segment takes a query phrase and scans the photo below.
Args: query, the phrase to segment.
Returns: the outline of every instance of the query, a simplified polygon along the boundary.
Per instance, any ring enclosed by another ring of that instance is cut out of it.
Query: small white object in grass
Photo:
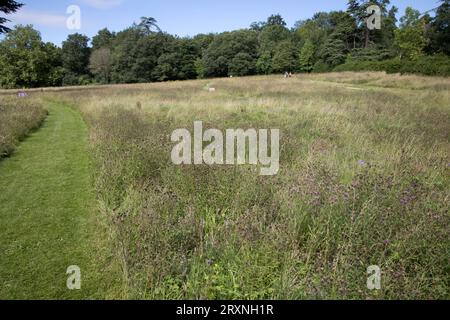
[[[217,90],[214,88],[209,88],[209,90],[208,88],[209,92],[214,92]]]

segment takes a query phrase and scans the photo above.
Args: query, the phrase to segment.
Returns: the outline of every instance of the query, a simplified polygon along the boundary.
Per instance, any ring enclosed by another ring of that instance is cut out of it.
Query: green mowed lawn
[[[87,130],[79,114],[70,108],[61,104],[50,103],[48,107],[49,115],[42,128],[30,136],[22,143],[13,156],[0,162],[0,299],[98,299],[118,296],[116,279],[121,279],[112,270],[104,233],[96,216],[95,207],[95,196],[91,187],[89,157],[87,151]],[[70,265],[78,265],[81,270],[81,290],[69,290],[66,285],[67,277],[66,271]]]

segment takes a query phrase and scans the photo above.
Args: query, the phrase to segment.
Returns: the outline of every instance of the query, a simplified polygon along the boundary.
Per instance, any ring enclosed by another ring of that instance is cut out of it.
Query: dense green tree
[[[380,61],[395,57],[395,52],[390,49],[386,49],[375,46],[370,46],[367,48],[359,48],[352,50],[348,56],[347,55],[347,60],[358,61]]]
[[[5,14],[10,14],[15,12],[23,6],[23,4],[13,0],[2,0],[0,3],[0,12],[4,13]],[[10,28],[6,27],[4,24],[10,21],[4,17],[0,16],[0,34],[5,33],[10,31]]]
[[[285,21],[280,14],[276,14],[272,15],[267,19],[266,26],[280,26],[284,27],[286,26],[286,22]]]
[[[239,30],[232,32],[227,32],[217,35],[204,53],[203,58],[204,76],[208,77],[219,76],[228,76],[230,73],[230,67],[232,64],[232,60],[240,53],[247,53],[254,61],[255,69],[256,67],[256,62],[258,51],[258,32],[251,30]]]
[[[256,63],[256,66],[258,73],[263,74],[267,74],[265,75],[272,73],[273,69],[272,68],[272,57],[270,52],[263,52],[259,57]]]
[[[67,40],[63,42],[62,47],[62,61],[66,74],[63,81],[65,85],[74,85],[81,84],[80,78],[81,79],[89,74],[89,70],[88,68],[90,55],[89,40],[87,36],[77,33],[68,36]]]
[[[161,75],[159,73],[155,73],[155,69],[160,61],[161,64],[163,60],[159,60],[162,55],[168,55],[173,53],[176,40],[173,36],[166,33],[159,32],[157,33],[152,33],[139,39],[134,49],[135,56],[135,60],[132,67],[132,70],[138,82],[145,82],[167,80],[165,79],[161,79]],[[172,80],[172,77],[168,78]]]
[[[300,52],[299,59],[299,66],[301,71],[310,73],[313,69],[314,61],[314,51],[315,53],[314,45],[311,40],[307,40],[303,46]]]
[[[251,75],[255,73],[256,71],[256,61],[254,57],[253,57],[249,54],[244,52],[240,52],[233,58],[229,66],[229,74],[233,76],[240,76]]]
[[[347,11],[318,12],[310,19],[297,22],[293,29],[286,28],[286,23],[280,15],[272,15],[266,21],[253,23],[250,28],[217,34],[200,34],[191,38],[181,38],[162,32],[153,18],[143,17],[139,23],[116,34],[104,28],[93,37],[90,49],[88,37],[78,34],[70,35],[61,49],[49,43],[43,43],[38,32],[29,27],[23,27],[12,31],[12,36],[0,41],[0,85],[6,87],[54,85],[67,84],[82,84],[91,81],[91,75],[99,83],[126,83],[177,80],[210,77],[241,76],[255,74],[282,73],[288,71],[328,71],[343,63],[362,65],[366,62],[377,63],[398,55],[413,60],[425,53],[449,53],[449,0],[441,0],[435,17],[408,9],[397,28],[397,7],[389,7],[390,0],[349,0]],[[382,20],[382,30],[368,30],[366,26],[367,8],[369,4],[376,4],[381,8]]]
[[[301,43],[311,42],[314,52],[312,60],[313,65],[319,60],[329,68],[345,61],[347,53],[355,46],[354,41],[354,37],[356,26],[355,19],[349,13],[340,11],[327,12],[322,12],[315,14],[313,18],[303,21],[297,23],[295,33],[301,38]]]
[[[286,27],[286,23],[282,16],[279,14],[273,14],[265,21],[255,22],[251,23],[250,28],[250,30],[257,31],[261,31],[265,28],[269,26],[275,26]]]
[[[350,0],[348,1],[347,12],[354,18],[356,26],[356,27],[353,34],[353,44],[354,44],[353,48],[357,47],[361,41],[362,37],[362,31],[363,29],[365,33],[366,32],[365,23],[365,18],[366,16],[365,9],[364,5],[361,4],[359,0]]]
[[[328,37],[334,40],[341,40],[344,44],[344,54],[345,54],[354,47],[353,38],[354,33],[356,28],[356,24],[354,19],[347,12],[339,11],[334,11],[329,13],[329,21],[330,29]]]
[[[177,53],[171,52],[169,53],[165,53],[160,56],[157,61],[157,64],[155,68],[152,73],[152,78],[158,81],[164,81],[177,79],[179,71],[178,67],[179,59]]]
[[[108,48],[112,49],[113,42],[115,38],[115,33],[114,33],[110,31],[106,28],[99,30],[98,33],[92,39],[92,50],[96,50],[102,48]]]
[[[202,46],[208,46],[208,37],[192,39],[188,38],[180,39],[163,32],[143,32],[139,26],[134,26],[118,33],[113,43],[114,45],[112,69],[111,78],[113,82],[119,83],[123,82],[127,83],[192,79],[197,77],[198,59],[202,51]],[[205,41],[206,45],[202,42]]]
[[[195,46],[197,52],[196,53],[196,57],[194,62],[195,74],[196,72],[198,78],[203,78],[206,76],[205,73],[206,71],[202,58],[204,56],[204,52],[208,49],[209,45],[214,41],[215,35],[210,33],[211,34],[199,34],[192,38],[192,42]]]
[[[259,21],[261,22],[255,22],[251,23],[250,28],[250,30],[257,31],[259,32],[260,31],[267,25],[265,24],[267,23]]]
[[[291,40],[286,40],[279,43],[276,50],[272,60],[272,68],[274,72],[293,72],[297,70],[298,65],[297,50],[298,50]]]
[[[158,81],[175,80],[180,80],[193,79],[197,77],[196,63],[198,51],[195,43],[190,38],[178,39],[174,38],[171,49],[168,47],[166,52],[165,52],[157,59],[157,65],[152,73],[152,77]]]
[[[138,58],[137,46],[139,41],[143,36],[137,28],[131,27],[119,32],[118,32],[113,42],[114,49],[112,53],[112,60],[111,81],[114,83],[131,83],[138,82],[138,77],[135,71],[135,67],[134,66]]]
[[[192,42],[194,43],[197,48],[199,54],[202,54],[209,46],[213,41],[215,37],[215,35],[210,33],[211,34],[199,34],[195,36],[192,38]]]
[[[386,17],[383,18],[382,23],[382,30],[377,33],[376,35],[379,40],[376,42],[380,43],[381,47],[387,49],[392,49],[394,45],[395,31],[397,28],[397,20],[396,16],[398,12],[398,7],[392,6],[389,11]]]
[[[329,37],[324,44],[321,49],[320,55],[322,60],[331,67],[334,67],[345,62],[346,56],[346,45],[342,40],[337,37]]]
[[[145,82],[167,80],[166,76],[173,77],[168,73],[164,77],[163,67],[166,67],[167,61],[171,60],[169,56],[174,51],[175,37],[162,32],[143,33],[139,27],[134,26],[118,33],[114,41],[113,62],[111,77],[112,81],[118,83],[126,83]],[[158,61],[165,65],[161,67],[156,71],[154,70],[158,65]],[[164,53],[166,57],[159,59]]]
[[[448,55],[450,54],[450,0],[441,0],[441,5],[437,9],[435,18],[432,21],[430,31],[429,33],[430,37],[430,45],[432,52],[439,52],[444,53]]]
[[[425,28],[424,21],[420,19],[420,12],[410,7],[407,7],[404,16],[400,20],[400,28],[395,31],[395,41],[401,53],[401,57],[405,57],[411,59],[416,59],[421,56],[427,44],[427,40],[425,37]]]
[[[259,46],[258,50],[259,54],[259,58],[257,60],[257,67],[260,72],[264,74],[268,74],[275,71],[275,69],[272,65],[274,57],[279,47],[279,44],[285,41],[292,41],[292,34],[287,28],[282,25],[278,24],[273,24],[269,25],[265,24],[265,26],[258,34],[258,38]]]
[[[111,78],[112,63],[112,59],[111,48],[103,47],[92,51],[90,58],[89,68],[91,72],[96,78],[100,83],[109,83]]]
[[[289,30],[283,26],[277,25],[271,25],[265,27],[261,32],[257,33],[258,38],[259,42],[260,53],[266,52],[270,52],[273,57],[275,49],[280,42],[287,40],[291,38],[291,34]]]
[[[65,71],[62,64],[62,49],[52,43],[48,42],[44,44],[44,59],[41,67],[46,70],[43,76],[43,84],[39,84],[38,86],[61,86],[63,81]]]
[[[5,39],[0,42],[0,86],[6,88],[27,87],[56,86],[61,84],[62,73],[61,58],[61,53],[60,49],[50,43],[43,43],[39,32],[33,29],[32,25],[24,26],[18,25],[6,35]]]
[[[180,67],[178,75],[178,79],[184,80],[187,79],[193,79],[197,78],[198,74],[196,68],[196,62],[197,58],[201,56],[201,50],[193,39],[187,38],[177,39],[177,45],[179,49],[177,51],[179,55],[180,59]]]
[[[344,62],[347,54],[354,45],[353,42],[353,35],[355,31],[356,25],[354,18],[350,16],[347,12],[339,11],[334,11],[329,13],[324,13],[319,16],[321,21],[322,28],[326,30],[326,36],[318,46],[317,53],[318,58],[330,67],[333,67]]]
[[[199,57],[195,60],[194,65],[195,71],[199,79],[202,79],[206,77],[206,71],[204,66],[203,59],[200,57]]]
[[[296,23],[295,32],[301,40],[300,42],[302,46],[308,41],[312,42],[317,51],[319,50],[321,46],[325,41],[331,31],[331,26],[329,20],[329,14],[324,12],[320,12],[315,14],[313,18],[302,21],[299,21]]]

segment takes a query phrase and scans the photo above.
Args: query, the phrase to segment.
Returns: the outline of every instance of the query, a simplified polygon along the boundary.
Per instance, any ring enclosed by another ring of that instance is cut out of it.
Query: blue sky
[[[293,26],[296,21],[308,18],[318,11],[345,10],[348,0],[225,0],[221,1],[203,0],[38,0],[19,0],[26,5],[17,13],[8,17],[12,21],[9,25],[20,24],[33,24],[41,33],[44,41],[51,41],[58,45],[67,38],[68,34],[75,32],[66,28],[66,21],[69,16],[66,12],[69,5],[78,5],[81,10],[81,28],[78,32],[85,34],[91,37],[96,34],[99,29],[106,27],[114,31],[119,31],[131,25],[134,21],[138,21],[141,16],[150,16],[156,18],[164,31],[181,36],[194,35],[199,33],[218,32],[233,30],[248,27],[251,22],[264,20],[273,13],[280,13],[285,19],[289,27]],[[391,0],[391,4],[396,5],[402,14],[407,6],[411,6],[423,12],[438,6],[437,0]]]

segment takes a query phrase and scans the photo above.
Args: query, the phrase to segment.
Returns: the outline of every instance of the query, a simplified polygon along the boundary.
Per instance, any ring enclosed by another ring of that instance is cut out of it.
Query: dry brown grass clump
[[[43,108],[41,103],[35,100],[31,100],[24,98],[0,97],[0,158],[11,155],[18,143],[32,131],[38,128],[44,120],[48,112]]]

